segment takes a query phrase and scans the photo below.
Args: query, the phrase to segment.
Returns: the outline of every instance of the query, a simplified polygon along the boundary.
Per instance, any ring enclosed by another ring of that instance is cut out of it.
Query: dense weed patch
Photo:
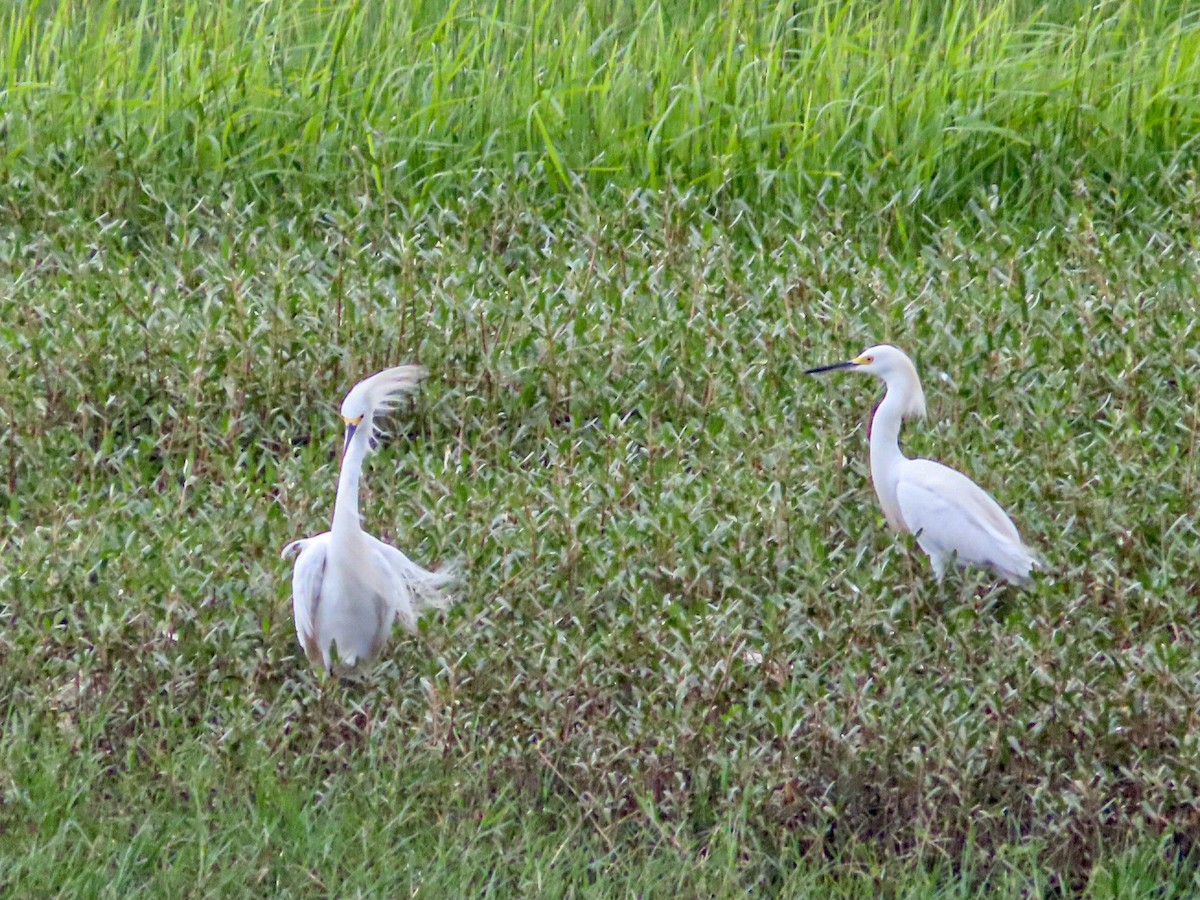
[[[486,824],[506,840],[538,841],[566,822],[596,858],[654,847],[691,858],[721,844],[738,860],[720,883],[787,885],[784,861],[866,867],[891,858],[911,871],[971,871],[985,885],[1023,847],[1022,879],[1041,871],[1074,886],[1111,864],[1114,850],[1160,843],[1166,856],[1189,855],[1196,836],[1195,503],[1195,294],[1200,272],[1194,243],[1165,229],[1111,232],[1094,227],[1086,199],[1051,233],[946,226],[919,256],[898,256],[833,222],[769,224],[710,214],[686,196],[642,193],[574,205],[550,220],[497,196],[419,212],[392,206],[300,226],[254,209],[181,214],[154,247],[132,247],[117,228],[79,218],[50,233],[10,232],[3,268],[5,521],[0,691],[6,702],[4,842],[35,860],[84,851],[105,860],[145,822],[158,822],[131,880],[164,866],[159,853],[181,854],[195,876],[239,862],[285,885],[303,865],[326,885],[358,883],[333,858],[304,862],[304,841],[404,840],[370,818],[390,801],[462,840]],[[337,464],[336,401],[358,374],[406,358],[434,372],[366,476],[366,523],[426,560],[460,558],[469,574],[460,606],[415,637],[399,637],[387,661],[361,685],[318,684],[294,646],[280,545],[328,519]],[[912,349],[927,383],[932,417],[907,433],[907,447],[962,467],[995,491],[1051,564],[1030,592],[1007,592],[969,574],[937,590],[922,558],[884,532],[869,484],[863,423],[875,387],[802,380],[801,369],[885,338]],[[224,843],[213,856],[167,848],[180,821]]]

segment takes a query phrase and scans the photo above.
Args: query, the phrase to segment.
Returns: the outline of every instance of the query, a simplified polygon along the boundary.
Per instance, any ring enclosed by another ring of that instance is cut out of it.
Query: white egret
[[[362,530],[359,513],[359,483],[363,465],[377,437],[375,416],[390,409],[394,399],[413,390],[426,372],[420,366],[408,365],[386,369],[354,385],[344,399],[340,412],[345,423],[345,439],[330,531],[286,544],[281,555],[296,558],[293,573],[293,611],[298,640],[312,665],[332,669],[331,647],[336,645],[339,663],[350,665],[372,661],[384,645],[397,618],[409,632],[415,630],[417,617],[426,608],[444,609],[451,603],[448,588],[455,578],[451,571],[428,572],[393,547]]]
[[[896,347],[878,344],[849,361],[806,370],[806,375],[840,369],[851,369],[876,375],[886,383],[886,395],[875,411],[869,430],[871,478],[890,528],[911,533],[929,557],[938,581],[942,581],[947,563],[955,559],[957,566],[985,565],[1010,582],[1023,583],[1039,562],[1033,551],[1022,542],[1014,524],[995,499],[965,475],[933,460],[907,458],[899,447],[899,435],[904,418],[925,416],[925,399],[917,372],[909,357]]]

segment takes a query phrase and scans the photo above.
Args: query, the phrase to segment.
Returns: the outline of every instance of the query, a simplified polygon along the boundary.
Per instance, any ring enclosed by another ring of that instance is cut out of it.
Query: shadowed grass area
[[[180,217],[159,246],[133,251],[119,233],[77,217],[50,234],[13,233],[3,266],[5,521],[0,696],[8,697],[0,782],[7,883],[34,891],[136,888],[217,876],[278,891],[463,890],[532,891],[539,877],[617,894],[624,883],[714,894],[830,882],[855,897],[881,883],[948,887],[951,872],[977,888],[1162,877],[1196,837],[1194,717],[1200,690],[1194,628],[1196,371],[1194,298],[1200,274],[1195,244],[1156,224],[1118,234],[1093,227],[1086,197],[1051,234],[946,226],[919,256],[900,256],[831,221],[802,226],[710,215],[677,194],[604,195],[548,220],[497,195],[415,214],[396,207],[322,218],[303,239],[288,221],[253,211]],[[327,526],[339,447],[335,403],[358,375],[409,358],[435,373],[416,399],[393,415],[394,435],[366,472],[365,523],[426,563],[458,557],[469,574],[460,606],[415,637],[401,636],[365,684],[321,686],[294,645],[280,545]],[[969,574],[936,588],[923,558],[886,534],[869,483],[862,425],[877,386],[802,378],[801,370],[886,338],[911,350],[925,378],[932,416],[908,432],[905,446],[962,468],[995,492],[1051,566],[1030,592],[1007,592]]]

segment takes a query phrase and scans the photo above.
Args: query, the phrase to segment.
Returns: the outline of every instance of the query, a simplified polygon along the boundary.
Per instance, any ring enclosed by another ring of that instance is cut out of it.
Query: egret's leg
[[[935,574],[936,580],[939,585],[943,582],[945,573],[946,563],[944,555],[937,553],[930,553],[929,558]]]

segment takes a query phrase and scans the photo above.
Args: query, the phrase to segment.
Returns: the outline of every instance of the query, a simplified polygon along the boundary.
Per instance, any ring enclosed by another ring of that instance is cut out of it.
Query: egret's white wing
[[[931,460],[917,459],[903,463],[897,483],[897,499],[904,521],[930,556],[946,557],[955,553],[960,564],[990,565],[1011,581],[1025,579],[1036,560],[1031,551],[1023,545],[1015,526],[1001,507],[989,494],[963,474]]]
[[[1018,531],[1007,514],[994,498],[967,476],[938,462],[927,459],[908,460],[901,470],[900,480],[940,494],[950,499],[981,527],[993,533],[998,537],[1020,542]]]
[[[428,609],[444,610],[451,604],[452,598],[448,589],[456,579],[456,573],[451,569],[432,572],[421,567],[396,548],[371,535],[366,535],[379,563],[390,575],[392,591],[390,599],[395,612],[406,629],[415,631],[417,615]]]
[[[316,615],[320,603],[325,572],[329,539],[329,531],[310,538],[294,542],[285,547],[284,555],[298,551],[293,572],[293,613],[298,641],[313,665],[327,665],[320,647],[316,630]]]

